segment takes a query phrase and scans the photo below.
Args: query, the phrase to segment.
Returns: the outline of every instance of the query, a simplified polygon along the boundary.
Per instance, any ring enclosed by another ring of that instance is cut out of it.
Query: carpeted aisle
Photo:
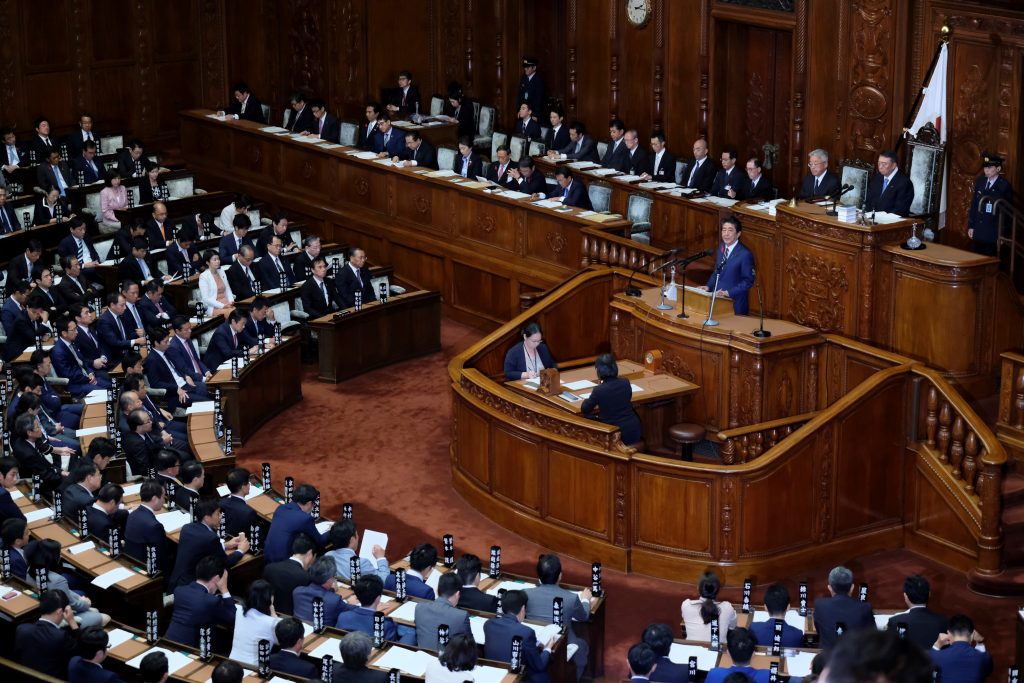
[[[490,545],[501,544],[503,565],[511,571],[532,574],[538,553],[549,551],[482,517],[451,489],[449,445],[451,403],[447,365],[452,357],[482,338],[477,330],[446,320],[442,324],[442,352],[371,373],[339,385],[317,382],[314,366],[304,366],[303,401],[267,423],[247,446],[237,451],[239,464],[257,473],[262,462],[271,462],[275,486],[281,487],[285,476],[316,485],[322,493],[323,515],[337,519],[343,502],[352,502],[357,525],[389,533],[388,559],[399,559],[416,543],[432,542],[440,549],[443,533],[455,535],[456,552],[474,552],[486,562]],[[871,583],[871,598],[876,607],[902,607],[902,578],[918,570],[931,580],[938,610],[949,614],[961,610],[973,617],[996,657],[997,675],[1009,665],[1013,650],[1015,607],[1014,601],[979,597],[966,590],[962,575],[901,550],[849,561],[858,579]],[[605,675],[610,680],[626,677],[625,652],[650,621],[664,621],[679,634],[679,602],[694,593],[695,576],[681,576],[678,583],[605,570],[607,620]],[[796,569],[788,583],[795,600],[798,581],[811,580],[811,596],[824,593],[828,566]],[[567,581],[589,583],[590,563],[562,557]],[[730,587],[722,594],[739,608],[740,587]]]

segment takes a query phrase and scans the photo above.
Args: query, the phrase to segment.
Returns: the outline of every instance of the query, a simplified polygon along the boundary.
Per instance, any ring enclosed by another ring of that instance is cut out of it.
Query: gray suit
[[[418,647],[438,650],[438,627],[442,624],[448,624],[450,637],[460,633],[471,634],[469,616],[467,612],[452,606],[446,598],[437,598],[431,603],[423,602],[417,603],[415,610],[415,621]]]
[[[90,507],[95,499],[94,495],[78,483],[74,483],[67,486],[62,493],[63,497],[63,512],[65,516],[77,525],[78,521],[79,510]]]
[[[589,658],[589,647],[586,641],[578,637],[571,627],[571,621],[588,621],[590,614],[590,603],[581,601],[578,595],[574,592],[554,584],[541,584],[536,587],[525,591],[528,597],[525,618],[546,623],[553,623],[553,598],[562,597],[563,618],[568,626],[568,643],[577,645],[579,649],[573,656],[577,671],[577,679],[581,677]]]

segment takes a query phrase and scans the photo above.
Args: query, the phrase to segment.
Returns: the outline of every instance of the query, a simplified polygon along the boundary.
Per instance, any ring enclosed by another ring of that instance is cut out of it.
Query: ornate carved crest
[[[789,315],[798,323],[814,327],[822,331],[840,330],[846,310],[841,300],[849,287],[846,269],[821,257],[804,254],[792,254],[785,265],[788,278]]]
[[[368,179],[364,176],[360,176],[354,180],[353,185],[355,192],[360,196],[365,196],[369,194],[370,187]]]
[[[547,243],[550,249],[553,253],[559,254],[563,251],[567,244],[567,240],[561,232],[553,231],[547,232],[546,239]]]
[[[495,218],[491,215],[482,215],[477,217],[477,227],[483,232],[488,234],[494,231],[496,224]]]
[[[417,194],[414,199],[414,204],[415,208],[418,213],[425,214],[429,212],[431,208],[431,202],[428,196],[421,194]]]
[[[696,378],[696,374],[690,366],[678,355],[670,351],[665,354],[663,361],[663,366],[670,374],[693,383]]]
[[[310,180],[314,174],[314,170],[311,162],[305,161],[302,166],[301,173],[302,178],[306,180]]]

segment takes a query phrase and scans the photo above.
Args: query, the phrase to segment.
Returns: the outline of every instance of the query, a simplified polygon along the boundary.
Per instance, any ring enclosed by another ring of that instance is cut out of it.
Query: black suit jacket
[[[410,84],[403,100],[403,92],[402,88],[396,88],[392,91],[387,104],[399,107],[399,114],[404,115],[415,113],[417,106],[421,100],[419,89],[415,84]]]
[[[68,631],[42,621],[20,624],[16,629],[15,648],[19,661],[27,667],[62,680],[67,679],[67,668],[72,652],[74,642]]]
[[[62,239],[58,245],[57,250],[59,255],[69,257],[77,257],[78,253],[77,243],[73,235],[69,234]],[[99,262],[99,256],[87,236],[83,241],[85,245],[86,253],[86,261],[94,261]]]
[[[874,174],[868,184],[864,206],[864,211],[883,211],[903,216],[909,215],[915,192],[912,181],[898,169],[883,194],[882,189],[884,177],[880,174]]]
[[[170,569],[166,535],[163,527],[157,520],[154,513],[147,507],[141,505],[129,514],[125,527],[124,540],[124,550],[126,554],[140,562],[144,562],[146,558],[146,548],[152,545],[156,550],[157,565],[167,581],[167,573]]]
[[[651,175],[653,181],[664,182],[675,182],[676,159],[666,149],[655,169],[656,157],[655,153],[650,154],[646,172]]]
[[[33,151],[36,157],[32,163],[39,164],[45,164],[48,156],[53,149],[59,149],[58,141],[52,135],[48,137],[48,144],[37,134],[33,134],[29,143],[25,145],[27,157]]]
[[[474,179],[478,176],[483,175],[483,160],[478,154],[471,152],[467,172],[465,177],[469,179]],[[464,157],[460,154],[457,154],[454,161],[452,170],[457,174],[462,175],[462,170]]]
[[[225,516],[225,526],[228,536],[234,537],[241,533],[249,534],[251,525],[255,524],[258,520],[257,513],[243,499],[229,494],[221,499],[221,508]]]
[[[268,662],[269,668],[274,671],[297,676],[306,679],[319,679],[319,670],[317,666],[301,658],[300,656],[283,651],[279,651],[270,655]]]
[[[150,435],[143,435],[131,433],[126,435],[122,442],[126,457],[134,475],[139,476],[148,476],[149,469],[154,463],[157,454],[162,447],[162,443]]]
[[[389,676],[387,672],[364,667],[353,670],[340,664],[334,666],[332,683],[387,683]]]
[[[118,171],[124,180],[135,176],[137,169],[137,162],[131,158],[130,151],[126,148],[121,151],[118,157]],[[145,161],[145,153],[140,157],[138,161],[142,166],[144,171]]]
[[[744,170],[741,170],[738,166],[734,165],[728,172],[721,168],[716,175],[715,179],[711,192],[712,196],[728,198],[726,187],[730,187],[735,191],[736,195],[733,199],[744,199],[746,196],[746,187],[748,179]]]
[[[375,120],[370,129],[370,121],[362,123],[359,127],[359,131],[357,145],[362,149],[369,150],[373,147],[375,138],[381,134]],[[369,128],[369,133],[367,132]]]
[[[907,628],[906,638],[915,643],[927,652],[932,646],[940,633],[944,633],[948,627],[948,621],[943,615],[932,612],[925,607],[913,607],[905,612],[894,615],[889,619],[887,627],[890,631],[895,631],[900,623],[906,624]]]
[[[517,180],[511,177],[507,185],[509,189],[528,194],[542,193],[547,194],[547,186],[545,178],[543,174],[535,169],[529,179],[523,179]]]
[[[556,133],[554,128],[550,128],[545,136],[545,146],[547,150],[561,150],[567,146],[570,142],[568,126],[563,123]]]
[[[574,143],[570,138],[568,143],[558,151],[563,154],[566,154],[567,158],[579,161],[589,161],[595,163],[600,163],[596,144],[593,138],[588,135],[584,135]]]
[[[488,594],[475,587],[463,587],[460,591],[460,598],[457,607],[464,609],[468,609],[486,612],[496,612],[498,603],[498,598]]]
[[[141,266],[135,257],[128,253],[121,261],[118,267],[118,274],[121,280],[131,280],[141,284],[144,280],[144,274]],[[156,279],[162,278],[163,274],[158,268],[155,262],[149,254],[144,258],[149,269],[151,278]]]
[[[310,277],[304,283],[300,291],[300,295],[303,306],[303,311],[307,312],[311,318],[319,318],[340,308],[338,297],[334,282],[331,278],[327,278],[323,281],[327,294],[326,300],[314,277]]]
[[[567,189],[568,194],[559,186],[558,192],[552,195],[553,197],[564,196],[563,203],[564,206],[576,207],[586,210],[592,210],[592,206],[586,186],[578,178],[574,178]]]
[[[814,603],[814,622],[823,649],[831,647],[836,641],[836,625],[840,622],[844,623],[848,631],[863,628],[875,628],[871,603],[861,601],[848,595],[841,594],[835,596],[816,599]]]
[[[288,129],[294,133],[311,132],[316,132],[317,128],[315,119],[308,102],[300,112],[296,112],[292,109],[291,117],[289,122]]]
[[[517,95],[516,108],[518,109],[523,102],[528,102],[535,114],[540,113],[545,104],[544,100],[545,96],[545,87],[543,81],[538,73],[534,73],[532,78],[528,77],[524,74],[521,78]]]
[[[91,184],[105,179],[105,174],[103,165],[94,158],[91,167],[80,152],[72,157],[71,166],[72,177],[75,185],[78,185],[78,174],[81,173],[86,184]]]
[[[280,288],[280,275],[276,265],[272,257],[269,254],[262,257],[259,262],[255,264],[263,290]],[[280,266],[286,277],[288,286],[293,285],[296,279],[292,271],[290,263],[285,258],[279,258]]]
[[[228,267],[226,272],[228,283],[237,300],[246,299],[255,296],[254,286],[244,272],[240,264],[236,260]],[[255,269],[255,264],[250,264],[249,271],[252,277],[253,283],[260,278]]]
[[[614,168],[622,172],[628,171],[629,166],[628,161],[624,158],[627,154],[627,149],[624,141],[621,137],[617,145],[613,141],[609,141],[605,153],[600,162],[603,167],[610,168]]]
[[[262,578],[270,583],[274,588],[274,602],[276,610],[279,614],[283,613],[289,615],[293,613],[293,589],[310,584],[309,572],[291,558],[268,564],[264,568]]]
[[[706,193],[710,193],[716,177],[718,169],[717,165],[707,156],[701,163],[699,168],[694,173],[694,164],[697,164],[696,160],[692,160],[685,170],[682,185],[699,189]],[[690,180],[690,174],[693,174],[692,183]]]
[[[624,172],[635,175],[641,175],[651,164],[648,154],[639,144],[630,156],[628,148],[625,157],[625,163]]]
[[[174,275],[181,275],[184,269],[185,257],[176,243],[167,248],[165,254],[166,261],[169,274]],[[196,247],[193,245],[188,248],[188,261],[191,267],[191,273],[194,275],[202,269],[202,262],[199,257]]]
[[[17,231],[23,227],[13,208],[9,204],[5,204],[0,210],[7,216],[7,226],[0,222],[0,234]]]
[[[60,294],[62,298],[68,305],[75,304],[85,303],[88,298],[93,295],[92,290],[86,282],[84,276],[79,276],[77,285],[74,280],[66,275],[64,275],[59,283],[55,288]]]
[[[804,179],[800,191],[799,198],[821,197],[828,196],[836,192],[840,186],[840,182],[837,175],[827,170],[822,177],[817,190],[815,190],[815,177],[811,174],[807,174]]]
[[[340,123],[338,119],[326,112],[323,118],[323,129],[319,133],[321,139],[334,143],[340,142]],[[320,124],[319,120],[314,119],[314,132],[319,131]]]
[[[65,198],[59,197],[51,212],[50,208],[47,206],[44,197],[41,197],[36,201],[33,213],[33,226],[46,225],[52,222],[56,219],[56,213],[58,206],[63,220],[67,220],[71,212]]]
[[[541,133],[540,126],[534,119],[530,118],[525,123],[522,119],[518,119],[514,128],[514,135],[533,140],[541,140]]]
[[[244,114],[241,110],[243,104],[232,98],[232,103],[224,109],[225,114],[229,114],[238,116],[240,120],[247,120],[259,123],[265,123],[261,101],[250,92],[248,98],[245,103],[245,109]]]
[[[80,127],[63,139],[63,143],[67,146],[69,158],[73,159],[77,157],[81,156],[84,143],[83,133]],[[102,135],[94,130],[91,133],[92,139],[98,146]]]
[[[500,164],[497,160],[491,163],[487,171],[486,178],[498,185],[507,185],[509,177],[507,172],[515,166],[515,164],[509,160],[504,169],[500,169]]]
[[[413,150],[407,147],[403,151],[400,157],[403,160],[415,160],[418,166],[426,168],[438,169],[437,155],[436,150],[427,140],[422,139],[418,150]]]
[[[775,192],[774,188],[768,179],[762,174],[759,178],[756,186],[752,185],[748,175],[747,186],[747,199],[771,200],[775,198]]]
[[[377,296],[372,285],[370,270],[364,265],[360,270],[359,278],[363,281],[361,287],[357,278],[351,267],[346,263],[340,270],[338,277],[335,283],[339,306],[343,308],[349,308],[355,305],[355,291],[362,291],[362,304],[366,305],[377,300]]]
[[[48,495],[59,487],[62,481],[61,472],[43,455],[44,449],[47,453],[52,449],[44,437],[35,445],[22,438],[15,438],[13,445],[13,454],[18,463],[19,474],[24,478],[31,479],[34,475],[39,474],[41,479],[41,487],[44,494]]]
[[[37,332],[41,331],[41,327],[30,319],[26,311],[22,309],[15,319],[13,329],[7,330],[7,340],[3,349],[3,358],[7,363],[16,358],[29,347],[34,346]]]
[[[207,527],[201,522],[191,522],[182,527],[179,537],[177,557],[168,584],[169,590],[192,583],[196,580],[195,572],[196,566],[201,559],[209,555],[220,556],[225,562],[225,566],[229,567],[239,561],[243,556],[241,552],[236,551],[228,555],[223,548],[216,532]]]

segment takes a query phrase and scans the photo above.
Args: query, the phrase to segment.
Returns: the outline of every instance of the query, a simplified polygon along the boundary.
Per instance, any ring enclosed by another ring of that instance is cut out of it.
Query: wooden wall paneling
[[[633,491],[643,491],[643,495],[632,496],[634,526],[632,542],[634,549],[665,553],[709,560],[716,558],[719,503],[714,479],[687,472],[633,461]]]
[[[614,507],[612,503],[613,491],[610,485],[614,480],[611,470],[615,467],[615,463],[606,459],[591,459],[583,457],[577,452],[571,452],[555,447],[548,447],[546,460],[547,466],[546,517],[550,520],[558,522],[576,529],[581,533],[592,535],[609,542],[613,541]]]
[[[576,58],[578,66],[577,74],[578,92],[577,98],[578,118],[583,121],[595,140],[608,140],[608,121],[611,115],[610,94],[610,64],[613,57],[609,38],[610,24],[615,8],[619,3],[612,0],[605,1],[581,3],[577,16],[577,34],[579,38]]]
[[[757,475],[749,475],[741,479],[739,495],[742,501],[736,524],[738,559],[769,558],[776,554],[814,545],[817,541],[815,530],[821,525],[817,517],[822,513],[813,494],[787,498],[785,505],[778,505],[778,493],[793,485],[808,493],[813,492],[818,482],[814,477],[815,461],[818,457],[813,439],[803,444],[794,457],[787,458],[784,462]],[[765,514],[765,510],[773,510],[778,514]]]
[[[540,514],[544,496],[543,491],[546,484],[546,451],[540,439],[527,437],[524,433],[511,431],[502,427],[494,426],[492,433],[491,453],[492,489],[495,496],[513,507],[520,508],[536,514]]]
[[[657,26],[664,18],[656,12],[645,26],[637,28],[628,22],[625,15],[626,2],[614,2],[615,20],[615,32],[613,49],[617,57],[615,61],[616,70],[613,75],[616,81],[614,93],[616,99],[612,103],[614,113],[622,118],[627,128],[637,128],[639,143],[645,151],[649,151],[650,134],[654,124],[654,79]]]
[[[681,3],[674,0],[664,4],[666,32],[664,55],[666,68],[664,74],[663,124],[668,148],[678,159],[692,158],[692,143],[701,134],[706,132],[706,123],[702,124],[699,102],[702,79],[700,54],[707,29],[702,20],[709,16],[708,4],[711,0],[687,0]]]
[[[366,18],[369,28],[367,34],[367,95],[378,99],[382,89],[397,88],[397,74],[404,69],[410,71],[420,90],[423,101],[421,106],[429,109],[429,98],[435,90],[434,33],[431,22],[434,16],[436,1],[431,0],[421,3],[410,3],[399,0],[382,0],[366,4]]]
[[[279,13],[285,6],[269,0],[256,0],[248,3],[227,3],[223,5],[224,31],[227,37],[224,47],[226,66],[224,93],[218,93],[219,106],[224,106],[232,95],[228,90],[238,81],[245,81],[255,95],[271,108],[271,122],[279,126],[289,92],[289,84],[277,82],[278,65],[284,63],[281,58],[282,43],[286,42],[281,27]],[[222,3],[204,1],[204,22],[215,17]],[[204,60],[204,66],[213,60]]]

